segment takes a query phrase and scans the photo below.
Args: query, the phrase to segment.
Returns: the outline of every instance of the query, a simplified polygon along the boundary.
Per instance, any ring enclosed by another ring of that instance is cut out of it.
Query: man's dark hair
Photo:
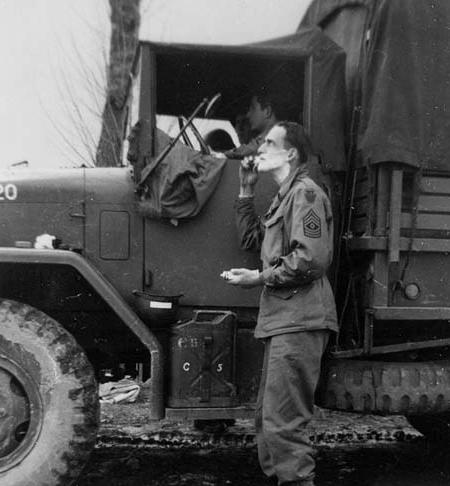
[[[313,154],[312,150],[312,146],[308,136],[306,134],[303,126],[298,123],[294,122],[286,121],[281,121],[283,122],[278,122],[275,126],[283,127],[286,133],[285,138],[285,144],[287,144],[289,148],[293,147],[293,148],[297,149],[300,163],[306,163],[311,155]]]
[[[265,86],[260,86],[254,93],[255,98],[260,104],[262,108],[267,108],[265,107],[270,106],[273,112],[276,119],[281,120],[291,118],[291,113],[292,107],[288,100],[288,98],[283,90],[279,90]]]

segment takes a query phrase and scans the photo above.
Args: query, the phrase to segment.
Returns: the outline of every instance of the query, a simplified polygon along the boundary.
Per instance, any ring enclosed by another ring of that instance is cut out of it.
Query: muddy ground
[[[223,486],[227,485],[254,486],[268,486],[273,484],[263,476],[259,469],[254,441],[254,432],[251,420],[241,420],[225,431],[200,431],[195,429],[192,422],[152,422],[147,419],[145,407],[139,405],[108,405],[102,407],[102,425],[97,446],[77,486]],[[429,442],[410,426],[404,417],[380,417],[355,414],[347,414],[318,410],[307,432],[318,448],[318,486],[448,486],[450,482],[450,448]]]
[[[263,476],[259,469],[256,451],[238,448],[226,449],[194,449],[190,448],[174,449],[123,447],[102,447],[96,450],[83,476],[78,484],[82,486],[205,486],[269,486],[273,484]],[[423,443],[409,444],[398,445],[342,446],[332,448],[319,446],[317,462],[316,486],[448,486],[450,482],[450,455],[448,451],[437,450]]]

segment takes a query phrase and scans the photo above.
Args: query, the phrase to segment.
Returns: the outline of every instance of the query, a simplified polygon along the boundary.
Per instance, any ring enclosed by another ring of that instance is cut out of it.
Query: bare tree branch
[[[140,21],[140,0],[109,0],[111,11],[111,36],[108,69],[107,74],[107,95],[103,115],[103,124],[97,151],[96,162],[98,166],[121,165],[122,137],[124,122],[124,104],[128,82],[128,78],[137,44]]]

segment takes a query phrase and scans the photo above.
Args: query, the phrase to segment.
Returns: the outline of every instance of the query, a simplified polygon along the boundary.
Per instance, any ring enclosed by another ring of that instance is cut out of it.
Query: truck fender
[[[163,389],[163,354],[161,345],[155,336],[134,312],[123,298],[117,291],[90,262],[77,253],[71,251],[47,249],[43,250],[18,248],[0,248],[0,263],[20,263],[47,264],[69,266],[73,268],[95,289],[109,307],[136,336],[148,350],[150,354],[150,362],[151,376],[145,384],[149,391],[150,401],[150,419],[160,419],[164,417]]]

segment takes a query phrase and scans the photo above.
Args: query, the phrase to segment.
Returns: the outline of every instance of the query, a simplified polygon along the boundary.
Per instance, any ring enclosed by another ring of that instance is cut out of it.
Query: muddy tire
[[[97,387],[92,368],[83,351],[72,336],[55,321],[43,313],[24,304],[0,299],[0,484],[11,486],[63,486],[71,485],[81,472],[95,443],[99,416]]]
[[[406,363],[350,360],[333,360],[325,367],[320,392],[320,404],[325,408],[358,412],[413,415],[417,416],[426,415],[432,415],[450,412],[450,361]]]

